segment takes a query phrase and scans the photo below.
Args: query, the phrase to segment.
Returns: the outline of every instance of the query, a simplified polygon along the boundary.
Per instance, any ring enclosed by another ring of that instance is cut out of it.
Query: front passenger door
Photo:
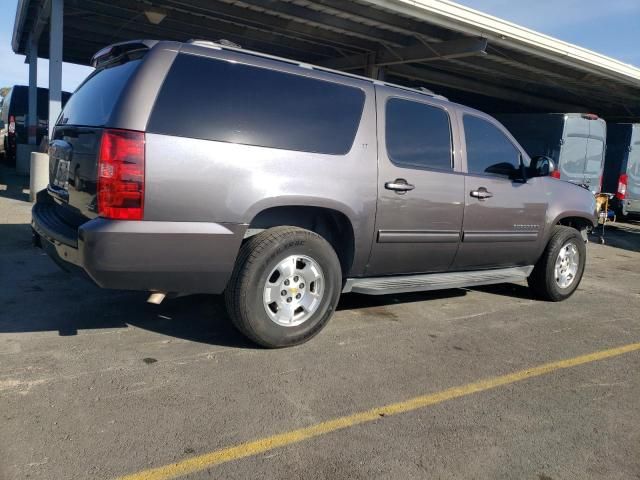
[[[498,124],[487,118],[464,112],[462,119],[464,130],[466,155],[465,200],[462,241],[455,260],[454,269],[464,270],[532,265],[536,262],[542,236],[548,202],[544,191],[543,179],[533,178],[524,183],[518,175],[523,154]]]

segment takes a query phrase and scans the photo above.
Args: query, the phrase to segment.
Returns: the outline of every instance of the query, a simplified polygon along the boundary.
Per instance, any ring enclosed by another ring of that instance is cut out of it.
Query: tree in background
[[[11,87],[1,87],[0,90],[0,97],[5,97],[8,92],[9,91]]]

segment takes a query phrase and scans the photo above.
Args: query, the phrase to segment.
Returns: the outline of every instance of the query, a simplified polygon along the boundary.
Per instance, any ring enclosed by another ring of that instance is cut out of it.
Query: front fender
[[[595,227],[597,224],[596,201],[594,195],[588,190],[568,182],[547,178],[545,184],[545,190],[548,201],[548,207],[545,219],[545,228],[540,254],[542,253],[550,238],[553,227],[564,220],[571,219],[581,219],[588,225]]]

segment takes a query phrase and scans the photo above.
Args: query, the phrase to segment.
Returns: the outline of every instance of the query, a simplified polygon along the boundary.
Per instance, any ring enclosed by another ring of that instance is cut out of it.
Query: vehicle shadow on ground
[[[503,284],[489,285],[469,288],[470,290],[508,297],[516,299],[534,300],[535,298],[528,286],[518,284],[507,283]]]
[[[29,194],[22,191],[29,188],[29,181],[28,177],[22,176],[15,173],[15,169],[11,169],[4,166],[0,166],[0,197],[24,201],[29,201]]]
[[[343,294],[336,310],[338,311],[349,310],[372,309],[377,307],[381,307],[398,304],[404,304],[465,296],[467,292],[463,289],[451,289],[449,290],[444,290],[381,295],[368,295],[353,293]]]
[[[640,252],[640,220],[632,219],[623,222],[607,223],[604,232],[604,245],[612,247],[636,252]],[[601,235],[602,229],[600,225],[593,233],[590,240],[597,242]]]

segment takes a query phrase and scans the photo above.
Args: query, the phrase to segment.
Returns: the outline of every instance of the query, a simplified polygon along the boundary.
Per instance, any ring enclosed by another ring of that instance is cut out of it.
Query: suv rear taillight
[[[557,179],[560,179],[561,175],[559,170],[554,170],[550,175],[550,177]]]
[[[617,193],[616,194],[616,198],[621,199],[619,200],[624,200],[626,194],[628,179],[627,174],[621,174],[619,178]]]
[[[15,129],[16,127],[15,122],[15,118],[12,114],[9,118],[8,133],[11,135],[15,134]]]
[[[97,192],[98,214],[103,218],[126,220],[139,220],[143,219],[144,204],[145,154],[145,136],[143,132],[108,129],[104,130],[101,141],[98,160],[98,185]]]

